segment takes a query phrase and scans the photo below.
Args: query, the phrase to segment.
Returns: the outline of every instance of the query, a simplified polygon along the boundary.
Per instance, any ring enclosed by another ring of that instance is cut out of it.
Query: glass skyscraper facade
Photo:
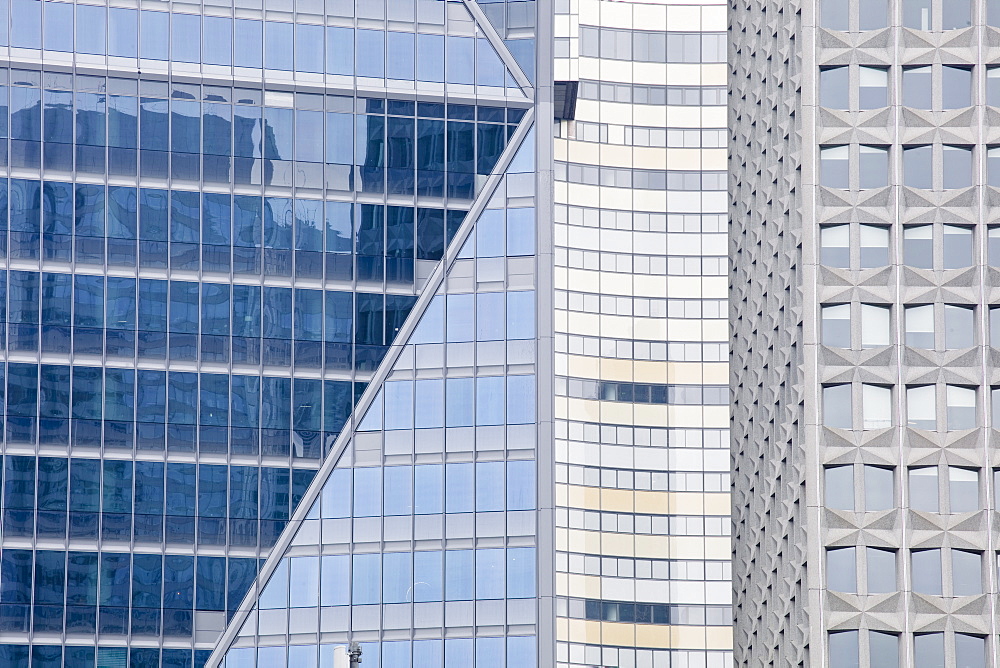
[[[644,55],[593,53],[610,35],[624,45],[633,26],[598,20],[611,2],[372,0],[103,3],[1,0],[0,9],[0,401],[3,457],[0,513],[0,665],[42,667],[327,666],[349,640],[361,642],[366,666],[722,666],[728,661],[717,618],[728,604],[713,588],[728,576],[717,550],[725,524],[716,503],[728,489],[712,448],[726,424],[717,375],[724,343],[704,314],[724,298],[711,281],[718,224],[716,156],[705,145],[722,81],[716,81],[718,7],[635,5],[657,15]],[[614,215],[634,241],[609,245],[596,262],[616,262],[619,280],[666,280],[667,291],[623,291],[569,271],[593,269],[593,239],[577,244],[575,195],[582,193],[586,220]],[[609,297],[636,317],[634,335],[615,320],[597,332],[565,316],[576,304]],[[636,97],[617,101],[668,111],[670,124],[639,112],[627,127],[599,128],[625,106],[604,109],[605,79]],[[643,145],[643,156],[590,162],[565,156],[572,143],[602,151]],[[631,79],[597,73],[589,57],[667,68]],[[611,360],[645,367],[634,375],[578,371]],[[554,109],[559,94],[580,107],[579,121]],[[632,579],[635,589],[657,588],[652,598],[625,593]],[[632,636],[610,623],[632,614]]]

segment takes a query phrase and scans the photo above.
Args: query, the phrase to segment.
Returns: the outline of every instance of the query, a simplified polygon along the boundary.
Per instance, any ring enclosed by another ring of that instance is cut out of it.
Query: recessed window
[[[821,307],[822,329],[822,343],[827,346],[842,348],[851,348],[851,335],[850,304],[841,304]]]
[[[821,106],[832,109],[840,109],[845,110],[850,108],[850,79],[848,66],[841,66],[820,70],[820,102]]]
[[[859,110],[879,109],[888,106],[888,69],[880,68],[861,66],[859,70]]]
[[[909,306],[905,308],[905,327],[906,345],[917,348],[930,349],[935,349],[934,316],[934,305],[921,305],[919,306]]]
[[[991,147],[987,149],[987,184],[996,187],[1000,187],[1000,147]]]
[[[932,0],[903,0],[902,4],[903,14],[903,26],[917,30],[928,31],[933,29],[933,4]]]
[[[866,225],[859,225],[860,254],[860,268],[865,269],[883,267],[889,265],[889,229],[885,227]]]
[[[896,668],[899,664],[899,636],[895,634],[878,631],[869,631],[869,638],[870,666],[875,667]]]
[[[1000,307],[991,307],[989,312],[990,326],[990,345],[994,347],[1000,347]]]
[[[920,189],[933,189],[933,147],[929,145],[903,147],[903,162],[904,184],[909,187]]]
[[[933,227],[929,225],[906,227],[903,234],[903,249],[904,261],[907,266],[924,269],[933,269]]]
[[[975,345],[975,312],[973,307],[950,305],[944,305],[945,345],[945,350],[956,350],[970,348]]]
[[[943,225],[942,230],[943,269],[960,269],[972,266],[973,262],[973,232],[971,228],[948,225]]]
[[[888,550],[866,547],[865,551],[866,567],[866,578],[867,582],[866,589],[867,594],[882,594],[897,591],[896,572],[896,553]]]
[[[824,472],[825,492],[824,503],[826,507],[838,510],[855,510],[855,504],[854,465],[849,465],[827,467]]]
[[[907,400],[907,423],[909,427],[928,430],[935,430],[937,426],[935,389],[935,385],[927,385],[906,388]]]
[[[931,0],[903,0],[903,25],[908,28],[924,31],[952,30],[966,28],[972,25],[971,0],[941,0],[939,5],[941,13],[940,23],[934,20],[935,3]]]
[[[942,185],[945,190],[966,188],[973,186],[973,163],[972,158],[973,152],[971,146],[962,146],[944,145],[942,149],[942,159],[943,173]]]
[[[827,550],[827,585],[828,589],[839,592],[852,593],[857,593],[857,580],[856,547],[846,547]]]
[[[974,388],[951,385],[946,385],[947,427],[948,431],[972,429],[976,427],[976,393]]]
[[[944,633],[924,633],[914,635],[914,668],[942,668],[945,666]]]
[[[850,171],[849,167],[850,147],[846,146],[823,147],[820,152],[821,185],[831,188],[846,189],[850,188]]]
[[[915,593],[942,596],[942,565],[940,549],[929,549],[925,550],[915,550],[911,552],[911,583],[912,589]]]
[[[865,511],[883,511],[895,507],[894,480],[893,469],[879,466],[863,465],[864,479]]]
[[[982,553],[960,550],[951,550],[950,554],[952,562],[950,571],[952,575],[952,595],[957,596],[975,596],[983,593],[982,570]]]
[[[820,260],[823,265],[838,268],[850,268],[850,225],[835,225],[821,228],[820,236],[821,252]]]
[[[956,633],[954,637],[955,643],[956,665],[965,668],[985,668],[986,664],[985,651],[985,639],[982,637],[959,633]]]
[[[858,638],[859,632],[855,630],[847,631],[829,632],[829,649],[830,665],[842,668],[859,668],[859,651]]]
[[[961,513],[974,512],[981,509],[979,490],[979,471],[972,469],[950,466],[948,470],[949,482],[949,509],[951,513]]]
[[[888,185],[888,148],[882,147],[861,145],[859,149],[859,186],[861,190],[882,188]]]
[[[867,384],[862,384],[862,403],[863,429],[882,429],[890,427],[892,423],[891,418],[892,411],[891,400],[891,391],[889,387]]]
[[[861,304],[862,348],[869,348],[887,346],[890,342],[890,311],[889,307],[866,304]]]
[[[823,425],[830,427],[844,429],[851,429],[853,425],[851,396],[852,398],[851,384],[842,384],[823,387]]]
[[[821,26],[830,30],[843,31],[867,31],[881,29],[887,27],[888,11],[888,0],[859,0],[855,4],[845,0],[821,0]]]
[[[914,510],[937,513],[940,509],[939,499],[938,472],[938,467],[919,467],[911,468],[908,473],[909,501],[909,507]]]
[[[941,67],[941,86],[942,96],[940,109],[947,110],[969,107],[972,103],[972,69],[945,65]],[[946,0],[945,5],[950,5],[956,0]]]
[[[932,65],[904,68],[902,74],[902,102],[904,106],[919,109],[929,110],[933,108],[933,86]]]

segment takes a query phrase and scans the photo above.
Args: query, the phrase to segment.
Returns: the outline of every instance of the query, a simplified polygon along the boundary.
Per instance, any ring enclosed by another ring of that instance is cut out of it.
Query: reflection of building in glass
[[[726,488],[722,315],[720,176],[722,7],[504,1],[374,0],[128,8],[42,0],[0,2],[0,141],[0,451],[0,665],[78,667],[329,666],[350,640],[362,643],[365,666],[645,665],[725,665]],[[553,79],[564,96],[554,124]],[[647,74],[606,74],[633,63]],[[599,52],[608,38],[622,50]]]

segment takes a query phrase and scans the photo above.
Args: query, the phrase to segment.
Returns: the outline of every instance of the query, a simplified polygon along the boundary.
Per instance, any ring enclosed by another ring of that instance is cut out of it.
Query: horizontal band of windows
[[[664,299],[606,295],[596,293],[556,290],[556,308],[596,314],[637,316],[642,317],[661,317],[683,319],[724,319],[728,317],[728,304],[727,300],[711,299]]]
[[[557,615],[572,618],[611,622],[666,625],[721,626],[731,626],[733,617],[731,606],[712,605],[639,603],[572,598],[566,599],[557,599]],[[558,610],[559,604],[565,602],[566,610]]]
[[[555,218],[557,223],[583,227],[643,232],[726,233],[728,229],[728,215],[719,213],[661,213],[572,206],[558,203],[555,207]]]
[[[726,191],[728,175],[726,172],[704,171],[679,171],[651,170],[605,167],[556,161],[555,166],[555,178],[560,181],[587,185],[668,191]]]
[[[11,666],[28,665],[30,655],[35,665],[64,666],[127,665],[128,657],[132,657],[133,665],[146,666],[161,666],[165,668],[187,668],[194,665],[203,666],[211,654],[211,650],[193,650],[193,665],[192,663],[192,649],[169,649],[141,648],[78,646],[51,645],[37,644],[29,645],[5,644],[0,647],[0,664]],[[75,620],[67,623],[68,633],[76,633]],[[80,633],[88,633],[81,629]]]
[[[642,361],[715,362],[727,362],[729,358],[728,343],[642,341],[633,339],[618,339],[602,337],[593,337],[556,333],[555,338],[555,352],[606,358]]]
[[[232,18],[90,6],[65,6],[60,3],[15,0],[11,4],[9,36],[5,19],[0,36],[0,46],[128,59],[157,61],[292,72],[350,76],[443,84],[474,85],[503,89],[505,85],[516,88],[499,56],[487,39],[454,35],[429,34]]]
[[[641,491],[684,492],[730,492],[730,476],[728,472],[643,471],[639,470],[604,468],[573,465],[557,464],[555,482],[597,487],[608,489],[619,489]]]
[[[727,91],[725,86],[692,86],[648,85],[585,80],[580,80],[579,97],[584,99],[635,104],[682,106],[722,106],[727,104]]]
[[[555,385],[556,395],[595,400],[672,405],[729,405],[729,387],[721,385],[674,385],[619,382],[557,377]]]
[[[623,647],[609,645],[594,645],[560,642],[556,647],[560,668],[570,661],[574,664],[587,665],[615,665],[640,666],[647,668],[651,666],[670,666],[674,668],[729,668],[732,664],[732,651],[718,650],[666,649]]]
[[[631,445],[655,447],[699,448],[726,449],[730,447],[728,429],[702,428],[660,428],[638,427],[630,425],[602,424],[558,419],[555,424],[555,434],[556,438],[579,442],[614,446],[619,445]],[[570,447],[576,447],[572,442]]]
[[[636,275],[661,276],[723,276],[728,274],[729,264],[728,257],[661,255],[647,255],[605,252],[556,247],[555,252],[555,265]]]
[[[725,63],[727,58],[727,41],[725,33],[628,30],[580,25],[579,52],[581,56],[643,62],[672,63]]]
[[[556,134],[574,140],[599,143],[609,143],[628,146],[663,148],[726,148],[728,135],[726,129],[686,129],[636,126],[599,123],[577,120],[565,135]],[[561,124],[556,131],[561,132]]]
[[[120,543],[191,545],[218,545],[254,549],[272,547],[313,477],[315,470],[267,467],[100,459],[16,456],[6,455],[4,463],[3,528],[5,539],[31,538]]]
[[[731,578],[731,561],[663,559],[645,559],[574,553],[556,552],[556,567],[558,571],[594,576],[683,581],[728,582]]]
[[[664,536],[729,536],[731,532],[731,521],[728,515],[724,517],[705,516],[657,515],[592,511],[577,509],[556,508],[556,527],[612,533]]]

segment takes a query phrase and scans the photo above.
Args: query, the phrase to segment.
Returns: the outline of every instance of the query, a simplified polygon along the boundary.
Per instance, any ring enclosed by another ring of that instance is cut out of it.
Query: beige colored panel
[[[665,340],[667,337],[667,321],[663,319],[657,319],[642,318],[634,320],[634,338],[642,340]]]
[[[566,591],[557,592],[559,595],[598,599],[602,598],[601,585],[601,577],[596,577],[577,574],[570,574],[568,578],[567,587]]]
[[[628,168],[642,166],[639,161],[639,151],[629,146],[625,146],[610,144],[603,144],[601,147],[599,161],[601,165]]]
[[[715,5],[713,6],[706,6],[702,8],[702,29],[708,31],[726,31],[728,26],[727,7],[724,5]]]
[[[660,298],[665,297],[670,294],[669,287],[674,279],[672,278],[666,280],[662,277],[655,276],[635,275],[633,283],[634,285],[632,294],[635,296]]]
[[[729,368],[728,363],[722,362],[714,363],[703,363],[703,383],[710,384],[727,385],[729,382]]]
[[[624,338],[629,339],[634,337],[634,322],[633,318],[626,316],[618,316],[600,315],[601,323],[600,335],[605,337]]]
[[[668,382],[672,383],[693,384],[703,384],[703,373],[702,364],[693,362],[673,362],[669,364]]]
[[[661,213],[667,210],[667,191],[642,190],[634,191],[634,211]]]
[[[690,427],[692,428],[704,426],[703,407],[699,406],[680,406],[675,405],[668,406],[669,418],[669,425],[675,427]]]
[[[656,30],[663,31],[667,30],[667,12],[666,7],[644,2],[632,4],[633,10],[634,25],[639,28],[645,30]]]
[[[693,86],[702,85],[703,79],[703,68],[710,67],[706,65],[682,63],[671,63],[666,65],[666,76],[665,80],[668,85],[684,85]]]
[[[594,400],[578,399],[570,398],[568,401],[567,417],[572,420],[591,421],[595,421],[599,422],[601,418],[601,411],[600,402]]]
[[[622,381],[630,382],[633,381],[633,369],[634,363],[630,360],[622,360],[606,358],[600,358],[599,369],[599,379]]]
[[[668,363],[660,361],[635,361],[633,374],[635,382],[652,383],[663,383],[667,382],[668,376]]]
[[[701,108],[704,127],[711,128],[723,128],[727,127],[727,106],[713,106],[711,107],[703,107]]]
[[[631,490],[607,489],[601,487],[600,502],[599,510],[628,513],[635,512],[635,492]]]
[[[682,31],[698,31],[702,30],[702,13],[701,8],[693,5],[670,5],[667,10],[667,26],[668,30]]]
[[[664,405],[640,404],[635,404],[635,424],[642,426],[657,426],[661,427],[670,426],[669,419],[669,407]]]
[[[605,373],[601,358],[573,355],[568,355],[568,375],[575,377],[596,379],[609,378]],[[616,380],[630,380],[622,378],[623,379],[616,378]]]
[[[702,164],[702,150],[691,148],[672,148],[667,151],[667,169],[674,170],[698,170],[703,169]]]
[[[630,424],[633,419],[633,405],[628,403],[608,402],[600,402],[601,406],[600,416],[602,422],[617,424]]]
[[[702,169],[707,170],[724,171],[727,169],[728,157],[728,153],[726,149],[702,149]]]
[[[595,314],[591,314],[575,312],[568,312],[568,323],[567,331],[570,333],[595,336],[601,336],[601,316]]]
[[[720,342],[729,340],[729,329],[727,320],[706,320],[702,321],[703,339],[706,341]]]
[[[594,165],[600,164],[602,150],[602,145],[598,143],[581,141],[572,141],[568,147],[567,158],[571,162]]]
[[[723,86],[727,85],[728,69],[728,65],[724,63],[713,63],[701,65],[703,69],[701,85],[712,86]]]
[[[644,169],[658,169],[662,170],[665,166],[669,169],[674,169],[669,164],[669,153],[666,148],[658,147],[647,147],[637,146],[631,149],[633,153],[633,163],[627,166]]]

